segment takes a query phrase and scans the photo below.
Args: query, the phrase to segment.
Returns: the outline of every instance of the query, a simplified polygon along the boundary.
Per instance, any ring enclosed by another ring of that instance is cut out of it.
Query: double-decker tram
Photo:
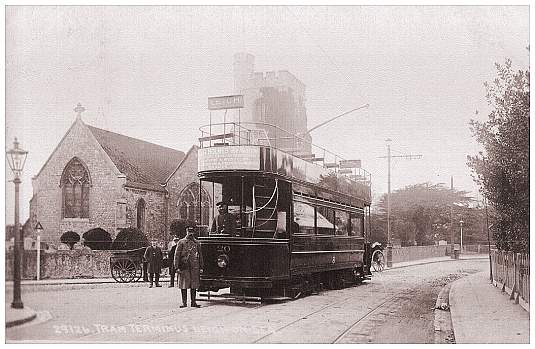
[[[221,123],[203,126],[198,157],[198,168],[201,185],[200,195],[209,195],[212,203],[200,208],[200,217],[210,217],[199,237],[204,263],[200,291],[215,291],[230,287],[232,295],[260,297],[264,299],[287,297],[294,298],[320,288],[339,288],[360,282],[370,271],[365,256],[365,241],[369,227],[369,216],[371,200],[370,175],[360,167],[359,161],[350,161],[307,143],[306,139],[288,133],[278,127],[262,123]]]

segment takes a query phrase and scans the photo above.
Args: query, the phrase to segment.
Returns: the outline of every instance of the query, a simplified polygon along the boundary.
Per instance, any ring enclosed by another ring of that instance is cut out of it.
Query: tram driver
[[[216,203],[216,205],[218,208],[218,214],[214,218],[210,231],[211,233],[218,234],[222,234],[235,235],[236,231],[236,219],[232,214],[228,212],[228,203],[223,201]]]

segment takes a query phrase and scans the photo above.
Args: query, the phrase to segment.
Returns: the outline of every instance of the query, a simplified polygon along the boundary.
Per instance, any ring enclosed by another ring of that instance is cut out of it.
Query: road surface
[[[6,341],[11,342],[122,342],[200,343],[434,343],[433,321],[435,300],[440,290],[445,284],[468,274],[483,270],[488,266],[488,260],[452,260],[389,270],[374,275],[373,279],[358,286],[337,290],[327,291],[292,301],[272,304],[248,303],[221,300],[211,301],[199,301],[201,308],[178,308],[180,301],[179,288],[122,287],[88,288],[73,290],[50,289],[23,293],[24,303],[38,312],[38,318],[30,323],[6,330]],[[8,291],[6,299],[11,297]]]

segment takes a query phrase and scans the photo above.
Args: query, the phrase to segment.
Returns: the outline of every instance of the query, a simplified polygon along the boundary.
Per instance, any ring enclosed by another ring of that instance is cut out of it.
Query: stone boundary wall
[[[109,261],[111,255],[113,251],[64,250],[50,253],[41,252],[41,279],[60,279],[83,278],[96,278],[111,277]],[[37,275],[37,250],[25,250],[23,255],[22,266],[22,278],[35,280]],[[6,252],[6,263],[5,274],[6,280],[13,280],[13,251]]]
[[[448,245],[438,246],[433,245],[431,246],[416,246],[396,248],[392,248],[392,260],[394,264],[397,263],[429,258],[447,256],[446,252],[448,248]],[[386,254],[386,247],[384,251]]]

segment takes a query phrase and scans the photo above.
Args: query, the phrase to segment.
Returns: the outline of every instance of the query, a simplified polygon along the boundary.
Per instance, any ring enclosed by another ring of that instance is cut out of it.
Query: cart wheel
[[[137,270],[136,265],[132,260],[128,259],[119,259],[113,264],[112,269],[112,276],[117,282],[126,283],[134,281],[137,274]]]
[[[373,252],[371,264],[375,272],[381,272],[384,270],[385,266],[385,259],[384,255],[381,250],[377,250]]]

